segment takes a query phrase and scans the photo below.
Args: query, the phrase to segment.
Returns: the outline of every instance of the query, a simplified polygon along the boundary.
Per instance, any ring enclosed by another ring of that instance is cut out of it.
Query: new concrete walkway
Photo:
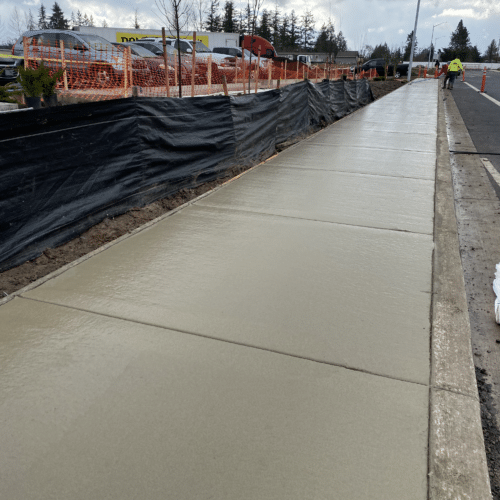
[[[443,116],[439,122],[437,81],[410,84],[318,133],[230,183],[40,283],[0,306],[0,499],[282,499],[423,500],[429,498],[490,498],[481,432],[456,231]]]

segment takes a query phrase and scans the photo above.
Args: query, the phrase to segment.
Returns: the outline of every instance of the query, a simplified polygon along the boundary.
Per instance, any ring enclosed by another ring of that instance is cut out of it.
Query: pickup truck
[[[18,66],[22,65],[22,57],[18,57],[14,56],[8,50],[0,49],[0,85],[2,85],[15,82],[18,75]]]
[[[359,67],[353,66],[350,68],[351,72],[356,73],[363,71],[368,71],[372,69],[376,69],[379,76],[384,76],[385,72],[386,61],[383,59],[373,59],[364,63]],[[397,78],[404,76],[408,74],[408,69],[409,65],[406,63],[401,63],[396,66],[396,71],[394,75],[394,65],[390,64],[388,66],[388,76],[394,76]]]

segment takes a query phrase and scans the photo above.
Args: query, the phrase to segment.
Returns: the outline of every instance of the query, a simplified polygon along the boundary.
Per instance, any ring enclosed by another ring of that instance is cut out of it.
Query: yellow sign
[[[24,57],[11,55],[12,54],[6,54],[0,53],[0,59],[10,58],[17,59],[24,59]]]
[[[163,37],[160,35],[153,35],[149,34],[117,32],[116,35],[116,41],[121,43],[122,42],[136,41],[146,37],[151,38],[157,38],[161,39]],[[208,36],[197,36],[197,41],[204,43],[208,48],[209,42]],[[181,35],[179,39],[184,39],[191,40],[193,39],[192,35]],[[167,39],[174,39],[177,37],[172,35],[168,34],[166,36]]]

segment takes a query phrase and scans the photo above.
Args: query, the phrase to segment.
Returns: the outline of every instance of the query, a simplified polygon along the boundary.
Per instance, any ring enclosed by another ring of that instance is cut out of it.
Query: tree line
[[[440,59],[442,61],[450,61],[458,57],[461,61],[474,62],[496,62],[500,59],[499,54],[499,44],[493,39],[482,55],[477,45],[471,44],[469,33],[461,19],[456,29],[451,35],[448,47],[436,51],[433,44],[429,47],[427,46],[419,50],[417,37],[415,38],[414,55],[413,60],[417,62],[426,62],[430,60]],[[361,54],[365,59],[382,58],[387,60],[408,61],[410,57],[413,31],[407,35],[406,43],[401,47],[395,47],[391,48],[385,43],[372,47],[366,44]]]
[[[336,32],[333,22],[329,20],[317,31],[313,13],[309,10],[300,16],[293,10],[289,13],[282,12],[277,3],[274,10],[264,9],[256,16],[249,2],[245,8],[236,9],[233,0],[227,0],[221,9],[218,0],[198,0],[200,12],[199,16],[200,20],[196,22],[196,15],[193,8],[188,24],[195,25],[199,29],[214,32],[224,32],[246,34],[254,33],[270,41],[278,51],[292,51],[321,52],[333,54],[347,50],[347,43],[342,31]],[[96,26],[92,16],[78,10],[75,15],[73,11],[67,19],[58,3],[54,2],[50,14],[42,2],[37,12],[34,16],[31,9],[24,13],[15,8],[10,23],[11,30],[19,37],[24,31],[40,29],[70,29],[76,26]],[[133,29],[140,29],[136,9]],[[107,28],[108,24],[104,19],[102,26]]]
[[[255,34],[269,40],[278,51],[295,51],[336,53],[347,50],[347,43],[341,31],[336,33],[334,25],[331,20],[323,24],[317,33],[316,24],[313,13],[308,9],[301,16],[297,15],[293,9],[289,15],[280,11],[278,4],[276,4],[274,10],[263,9],[256,19],[255,28]],[[250,4],[240,10],[236,9],[233,0],[227,0],[221,9],[218,0],[210,0],[202,27],[208,31],[215,32],[228,32],[244,34],[251,34],[253,17]]]

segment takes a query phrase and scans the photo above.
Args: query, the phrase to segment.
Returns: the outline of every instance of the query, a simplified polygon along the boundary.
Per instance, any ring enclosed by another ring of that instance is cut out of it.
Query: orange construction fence
[[[228,56],[221,61],[212,54],[194,52],[188,55],[170,54],[166,53],[162,56],[144,57],[133,54],[130,46],[103,43],[90,49],[65,45],[61,39],[56,47],[50,43],[37,43],[35,38],[25,37],[23,41],[25,68],[37,68],[42,62],[52,74],[61,69],[66,70],[57,85],[57,93],[92,100],[122,98],[134,95],[150,97],[171,97],[205,95],[233,92],[249,93],[285,85],[308,79],[316,82],[326,79],[335,80],[341,78],[353,79],[366,78],[371,79],[377,76],[376,70],[353,74],[349,67],[330,65],[309,67],[301,63],[278,62],[258,56],[238,58]]]

